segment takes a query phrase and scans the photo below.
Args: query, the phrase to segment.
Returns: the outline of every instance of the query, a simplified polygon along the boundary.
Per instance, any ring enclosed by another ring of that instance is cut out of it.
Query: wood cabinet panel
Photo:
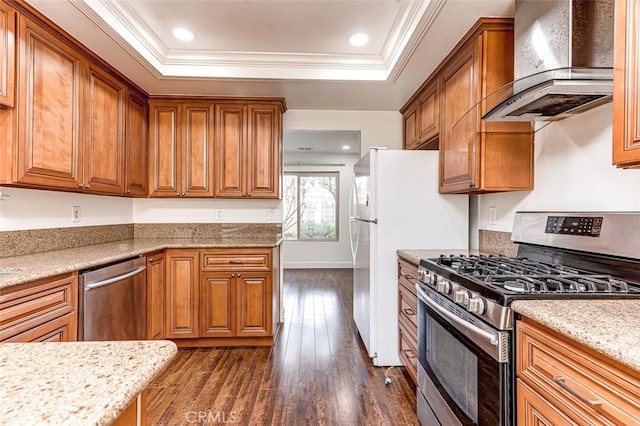
[[[179,195],[180,189],[178,179],[178,166],[180,162],[179,141],[180,136],[178,130],[181,123],[179,119],[179,103],[152,103],[150,109],[151,120],[150,127],[150,145],[149,154],[150,158],[149,171],[150,196],[157,197],[174,197]]]
[[[104,70],[88,61],[86,74],[85,123],[84,154],[84,175],[83,182],[87,190],[121,195],[124,191],[124,169],[126,88],[122,82],[112,76]]]
[[[419,139],[421,143],[429,141],[439,135],[439,126],[440,116],[439,112],[438,79],[431,84],[432,85],[427,86],[424,92],[419,99]]]
[[[18,59],[21,80],[19,85],[18,100],[18,150],[17,183],[72,189],[78,189],[82,182],[82,163],[83,157],[81,140],[83,116],[82,112],[84,59],[80,53],[61,40],[55,35],[23,15],[19,15],[19,31],[20,45]]]
[[[280,197],[282,152],[281,147],[279,106],[275,105],[248,105],[249,124],[247,149],[248,159],[245,163],[247,170],[247,182],[245,190],[248,196],[254,198],[276,198]]]
[[[146,277],[147,291],[147,339],[162,339],[165,337],[164,329],[165,307],[165,253],[155,253],[147,256],[147,273]]]
[[[579,425],[568,417],[559,409],[544,399],[521,380],[517,378],[516,392],[518,396],[517,401],[517,424],[521,426],[558,426],[562,425],[573,426]]]
[[[166,265],[165,334],[167,338],[192,338],[199,337],[199,282],[198,251],[192,250],[167,250],[166,255]]]
[[[77,319],[78,293],[77,274],[74,273],[41,280],[31,283],[20,285],[0,293],[0,342],[13,338],[12,341],[30,341],[48,333],[54,328],[63,326],[67,329],[63,336],[74,342],[77,338]],[[65,319],[57,322],[53,325],[48,323],[63,318]]]
[[[419,119],[418,102],[414,102],[403,114],[403,148],[409,150],[417,149],[419,145],[419,134],[418,123]]]
[[[245,141],[247,137],[246,128],[246,106],[241,104],[222,104],[216,106],[216,120],[217,126],[215,144],[215,151],[217,155],[215,197],[242,197],[246,192],[244,186],[244,172],[243,163],[246,159],[246,148]]]
[[[640,85],[637,78],[640,68],[640,0],[620,0],[615,2],[614,82],[613,105],[613,163],[620,167],[640,167]]]
[[[183,196],[213,196],[213,187],[212,183],[213,177],[213,105],[209,103],[191,103],[182,105],[184,118],[182,122],[183,129],[182,160],[179,169],[183,180],[181,192]]]
[[[237,272],[250,270],[251,271],[269,271],[272,269],[271,250],[267,249],[234,249],[231,251],[228,249],[207,249],[201,253],[201,267],[202,271],[230,271]]]
[[[5,342],[71,342],[77,340],[76,312],[73,312],[47,322],[5,340]]]
[[[126,131],[125,135],[126,147],[125,170],[125,193],[129,195],[142,196],[146,196],[148,187],[147,183],[148,135],[148,103],[146,97],[136,92],[129,91],[127,95],[126,116]]]
[[[407,332],[407,328],[402,321],[399,325],[399,355],[402,362],[413,381],[415,385],[418,383],[417,376],[418,361],[417,354],[417,341]]]
[[[478,44],[473,43],[456,55],[456,60],[442,71],[442,108],[443,114],[442,137],[440,155],[441,192],[456,191],[472,189],[476,187],[476,180],[478,164],[476,153],[477,147],[477,137],[474,124],[468,124],[454,130],[454,125],[474,106],[479,96],[478,82],[475,74],[479,68]],[[464,120],[470,121],[476,118],[471,115]]]
[[[16,21],[17,17],[15,9],[5,3],[0,2],[0,105],[8,107],[13,107],[15,102],[15,83],[16,79],[15,70]]]
[[[415,384],[417,384],[417,359],[418,355],[417,344],[418,335],[417,324],[417,293],[415,288],[415,284],[417,280],[418,266],[402,258],[398,258],[398,316],[399,338],[398,342],[399,348],[399,356]]]
[[[213,273],[202,274],[201,279],[201,300],[200,304],[201,308],[201,337],[235,336],[236,332],[236,294],[235,273],[223,272]]]
[[[272,326],[271,322],[272,312],[272,289],[271,274],[248,272],[236,273],[238,289],[238,336],[268,336],[272,334]]]
[[[637,397],[640,393],[640,381],[636,374],[632,374],[625,368],[619,367],[611,360],[591,352],[566,338],[528,321],[518,321],[516,325],[516,343],[517,347],[516,372],[519,378],[534,390],[545,400],[579,424],[640,424],[640,402]],[[519,401],[523,396],[517,395]]]

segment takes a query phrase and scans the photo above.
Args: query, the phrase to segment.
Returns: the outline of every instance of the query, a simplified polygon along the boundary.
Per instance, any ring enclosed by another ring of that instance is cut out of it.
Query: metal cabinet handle
[[[86,285],[84,289],[87,291],[117,282],[128,278],[138,274],[146,269],[146,266],[141,266],[131,271],[121,275],[93,283]]]
[[[414,316],[416,315],[415,311],[414,311],[410,308],[404,308],[403,311],[406,315],[410,316]]]
[[[234,264],[243,264],[243,261],[241,260],[230,260],[229,263]]]
[[[403,351],[408,358],[410,359],[414,359],[416,358],[413,354],[411,350],[407,349],[403,350]]]
[[[574,389],[565,382],[565,378],[561,376],[554,376],[553,381],[557,384],[563,389],[579,399],[583,402],[591,406],[597,406],[602,405],[602,401],[597,399],[592,399],[586,396]]]
[[[153,262],[153,258],[148,258],[149,263],[150,262]]]

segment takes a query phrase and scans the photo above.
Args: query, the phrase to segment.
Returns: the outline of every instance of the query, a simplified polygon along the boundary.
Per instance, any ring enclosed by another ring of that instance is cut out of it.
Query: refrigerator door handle
[[[357,251],[357,238],[358,230],[359,226],[356,226],[355,235],[354,234],[354,230],[353,229],[354,225],[357,225],[357,220],[353,219],[349,219],[349,227],[350,245],[352,257],[352,263],[355,267],[355,263]],[[354,241],[354,235],[356,238],[356,241]]]

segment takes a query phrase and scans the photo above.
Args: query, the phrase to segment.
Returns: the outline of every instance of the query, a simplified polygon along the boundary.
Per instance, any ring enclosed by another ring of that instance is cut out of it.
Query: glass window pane
[[[285,239],[294,240],[298,239],[297,222],[298,212],[297,208],[298,200],[297,202],[298,186],[298,176],[296,175],[285,174],[283,185],[284,189],[283,200],[283,235]]]
[[[299,238],[304,239],[336,239],[336,225],[337,211],[336,206],[337,176],[333,175],[320,175],[316,176],[300,176],[299,180],[300,190],[300,202],[299,207],[300,227],[300,233]]]

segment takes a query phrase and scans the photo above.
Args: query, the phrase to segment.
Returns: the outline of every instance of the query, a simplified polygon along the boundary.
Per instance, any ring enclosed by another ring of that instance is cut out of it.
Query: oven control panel
[[[598,217],[558,216],[548,216],[546,226],[545,233],[552,234],[572,235],[576,236],[599,237],[603,221],[603,217]]]

